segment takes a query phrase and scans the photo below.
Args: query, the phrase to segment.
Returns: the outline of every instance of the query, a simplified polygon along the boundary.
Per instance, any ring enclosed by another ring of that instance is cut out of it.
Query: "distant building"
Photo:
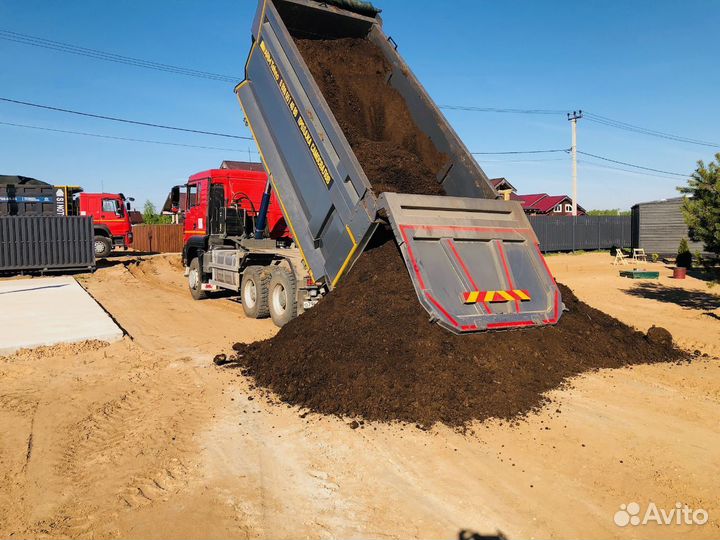
[[[508,191],[512,193],[516,192],[516,188],[504,177],[492,179],[491,178],[490,182],[493,187],[499,192],[504,192]]]
[[[549,195],[545,193],[530,194],[526,195],[518,194],[516,188],[504,177],[491,179],[490,182],[499,193],[503,194],[506,200],[515,200],[520,202],[526,214],[531,215],[554,215],[559,216],[568,215],[572,215],[572,199],[566,195]],[[585,210],[578,203],[577,212],[578,215],[585,215]]]
[[[552,215],[559,216],[572,215],[572,199],[566,195],[549,195],[545,193],[526,195],[518,195],[513,193],[510,197],[511,200],[516,200],[520,202],[526,214],[531,215]],[[577,215],[585,215],[586,212],[582,206],[577,205]]]
[[[694,242],[690,240],[690,234],[682,212],[683,197],[665,199],[635,204],[631,209],[632,221],[632,247],[645,249],[647,253],[657,253],[661,255],[669,255],[676,254],[681,239],[685,238],[688,242],[688,246],[691,252],[704,252],[704,246],[702,242]]]
[[[140,224],[144,223],[144,220],[143,215],[140,211],[136,210],[130,210],[129,212],[128,210],[128,215],[131,225]]]

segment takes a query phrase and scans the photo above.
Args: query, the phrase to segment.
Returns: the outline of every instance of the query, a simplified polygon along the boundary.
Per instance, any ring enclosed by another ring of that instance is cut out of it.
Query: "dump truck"
[[[94,249],[96,257],[108,257],[114,248],[126,249],[132,245],[133,239],[132,227],[129,216],[132,198],[128,199],[121,193],[85,193],[81,186],[55,186],[58,215],[67,215],[92,216],[94,227]]]
[[[539,249],[537,239],[519,203],[502,200],[487,177],[398,52],[396,43],[384,33],[379,11],[361,0],[260,0],[252,28],[251,48],[245,64],[245,79],[234,89],[258,148],[269,179],[256,217],[257,231],[236,237],[208,235],[194,252],[195,258],[184,257],[192,285],[240,290],[242,300],[254,301],[260,301],[276,322],[288,320],[338,285],[380,228],[392,230],[418,298],[431,319],[455,334],[556,324],[563,310],[561,295]],[[445,162],[439,163],[436,178],[445,196],[375,191],[295,42],[296,38],[335,40],[345,38],[367,39],[381,51],[392,70],[387,82],[401,95],[418,129],[428,137]],[[269,193],[275,194],[293,241],[284,245],[263,235],[264,219]],[[227,207],[218,195],[217,205]]]
[[[96,257],[107,257],[115,247],[127,249],[132,243],[133,235],[128,213],[132,199],[127,200],[123,194],[101,193],[85,193],[82,187],[69,185],[55,185],[29,177],[3,174],[0,178],[0,216],[87,216],[93,218],[94,250]]]

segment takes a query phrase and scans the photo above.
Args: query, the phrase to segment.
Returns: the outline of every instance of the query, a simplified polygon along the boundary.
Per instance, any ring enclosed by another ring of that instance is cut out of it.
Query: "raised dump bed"
[[[557,323],[562,310],[561,296],[538,248],[538,241],[519,203],[500,200],[482,170],[400,56],[393,41],[384,34],[378,11],[357,0],[318,2],[311,0],[261,0],[252,30],[252,47],[245,66],[245,80],[235,88],[286,218],[313,279],[332,288],[362,252],[380,224],[390,224],[421,303],[436,321],[456,333]],[[369,91],[356,93],[355,83],[368,84]],[[343,70],[346,59],[351,68]]]

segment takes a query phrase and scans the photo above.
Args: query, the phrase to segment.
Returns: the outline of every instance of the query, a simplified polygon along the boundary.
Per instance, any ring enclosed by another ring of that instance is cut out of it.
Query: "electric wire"
[[[49,110],[82,116],[143,126],[191,133],[215,136],[246,140],[255,140],[249,136],[242,136],[216,132],[165,125],[103,115],[84,112],[41,104],[12,99],[4,97],[0,97],[0,101],[31,107]]]
[[[16,32],[0,28],[0,39],[13,42],[92,58],[107,61],[138,67],[188,76],[232,83],[239,81],[242,77],[226,75],[140,59],[100,50],[75,45],[68,43],[46,39],[36,36]]]
[[[16,123],[0,121],[0,125],[38,130],[61,133],[79,135],[105,139],[109,139],[132,142],[145,143],[183,147],[203,149],[216,150],[235,152],[247,152],[248,150],[208,146],[196,145],[180,143],[175,143],[164,141],[160,141],[107,135],[103,134],[52,128],[34,125]]]

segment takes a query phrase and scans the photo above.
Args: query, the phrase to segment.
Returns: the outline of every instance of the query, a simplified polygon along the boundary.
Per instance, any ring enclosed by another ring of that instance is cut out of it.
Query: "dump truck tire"
[[[244,313],[247,317],[256,319],[267,318],[270,314],[268,302],[269,290],[269,285],[271,278],[270,273],[264,268],[260,266],[250,266],[243,272],[241,288],[241,301]]]
[[[202,272],[199,259],[197,257],[192,259],[189,267],[188,280],[189,288],[193,299],[200,300],[207,297],[207,293],[202,290]]]
[[[269,307],[270,315],[274,324],[279,327],[284,326],[297,315],[297,289],[296,280],[293,273],[289,270],[285,268],[278,267],[273,270],[270,282],[269,291]]]
[[[96,258],[101,258],[109,256],[112,250],[112,244],[109,238],[104,236],[96,235],[94,238],[94,250]]]

